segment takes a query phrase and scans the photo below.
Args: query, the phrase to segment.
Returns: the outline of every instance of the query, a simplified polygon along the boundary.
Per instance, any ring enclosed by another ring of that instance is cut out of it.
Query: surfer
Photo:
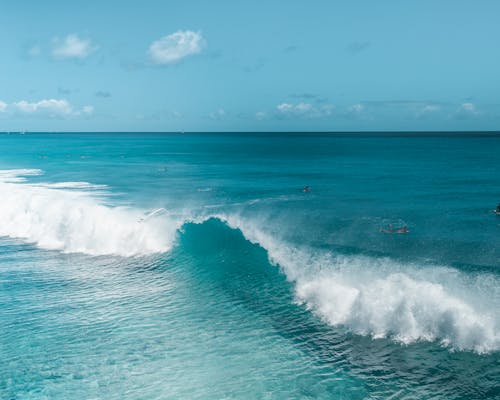
[[[307,193],[311,191],[311,190],[310,186],[306,186],[301,190],[306,193]]]
[[[499,203],[496,208],[493,212],[498,215],[500,215],[500,203]]]
[[[393,228],[392,224],[388,224],[388,229],[380,229],[380,232],[387,233],[400,233],[404,234],[409,233],[409,230],[407,226],[405,226],[398,228]]]

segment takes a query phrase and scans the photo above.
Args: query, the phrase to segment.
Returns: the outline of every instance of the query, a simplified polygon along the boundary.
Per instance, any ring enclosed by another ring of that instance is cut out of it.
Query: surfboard
[[[384,229],[380,229],[379,231],[383,233],[392,234],[406,234],[410,232],[409,230],[404,231],[400,229],[395,229],[391,231]]]
[[[139,222],[143,222],[151,218],[152,217],[160,215],[166,213],[166,210],[163,208],[160,208],[152,210],[143,217],[139,219]]]

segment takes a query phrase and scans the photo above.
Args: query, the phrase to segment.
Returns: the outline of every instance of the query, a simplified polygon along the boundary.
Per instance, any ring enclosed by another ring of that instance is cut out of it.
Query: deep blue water
[[[500,218],[491,212],[500,201],[500,135],[448,134],[419,135],[247,134],[12,134],[0,136],[0,399],[122,399],[209,398],[330,399],[500,399]],[[381,233],[389,226],[409,228],[408,234]]]

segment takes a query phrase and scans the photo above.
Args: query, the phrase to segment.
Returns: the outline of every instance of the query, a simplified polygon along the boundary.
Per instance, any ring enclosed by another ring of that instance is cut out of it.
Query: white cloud
[[[66,115],[72,113],[72,108],[70,104],[65,100],[46,99],[36,102],[28,102],[24,100],[10,104],[14,109],[23,113],[30,114],[38,112],[44,112],[61,115]]]
[[[301,102],[296,105],[288,103],[283,103],[278,105],[277,107],[278,111],[284,114],[302,114],[310,111],[313,107],[310,103],[303,103]]]
[[[263,120],[267,117],[267,113],[262,111],[260,111],[255,114],[255,118],[258,120]]]
[[[475,105],[472,103],[463,103],[461,106],[461,110],[465,112],[475,114],[477,113]]]
[[[416,114],[415,114],[417,118],[425,118],[434,116],[438,115],[441,110],[441,106],[434,104],[426,104],[428,105],[424,105],[419,109],[417,110]]]
[[[422,113],[432,113],[440,111],[441,107],[437,105],[426,105],[419,111]]]
[[[283,117],[292,117],[315,118],[325,117],[333,114],[335,106],[328,104],[317,107],[309,103],[302,102],[297,104],[287,103],[282,103],[277,106],[278,115]]]
[[[94,107],[92,106],[86,105],[88,106],[84,106],[82,110],[83,113],[88,115],[93,113],[94,109]]]
[[[149,54],[153,62],[157,64],[169,64],[174,63],[188,56],[200,53],[204,45],[204,40],[200,33],[189,31],[177,31],[177,32],[167,35],[152,43],[149,49]]]
[[[77,116],[83,114],[88,115],[92,113],[94,109],[93,106],[86,105],[81,109],[75,109],[66,99],[44,99],[36,102],[29,102],[25,100],[10,103],[6,103],[0,100],[0,112],[4,113],[39,116],[56,117],[68,117]]]
[[[363,104],[359,103],[358,103],[348,107],[347,111],[351,114],[356,114],[358,115],[362,113],[365,108]]]
[[[459,119],[464,119],[473,118],[478,116],[482,114],[476,107],[473,103],[467,102],[466,103],[462,103],[458,108],[455,113],[455,117]]]
[[[339,114],[350,120],[365,121],[369,120],[373,118],[369,105],[360,102],[348,106]]]
[[[88,39],[83,39],[79,38],[77,34],[71,34],[62,39],[56,38],[53,40],[54,46],[52,53],[53,57],[57,59],[83,59],[87,57],[94,51],[98,48],[92,45],[91,41]]]
[[[209,115],[210,118],[215,120],[219,120],[223,119],[226,115],[226,113],[224,109],[223,108],[219,108],[217,111],[213,112],[210,114]]]

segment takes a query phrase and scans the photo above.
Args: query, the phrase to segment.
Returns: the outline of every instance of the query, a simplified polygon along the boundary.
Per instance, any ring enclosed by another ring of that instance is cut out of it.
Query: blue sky
[[[2,61],[0,67],[0,130],[58,131],[261,131],[452,130],[500,130],[500,2],[495,0],[469,1],[452,0],[388,1],[168,1],[44,1],[2,2],[0,14]]]

